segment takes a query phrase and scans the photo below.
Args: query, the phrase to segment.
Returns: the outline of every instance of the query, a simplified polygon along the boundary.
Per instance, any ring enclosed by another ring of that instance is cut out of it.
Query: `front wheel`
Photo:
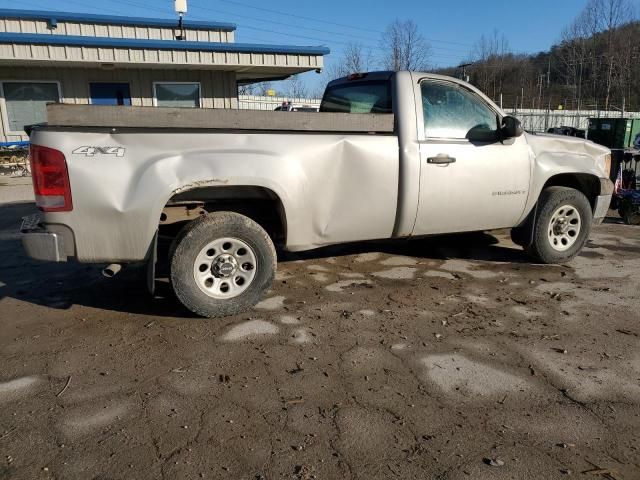
[[[590,203],[583,193],[575,189],[563,187],[547,187],[541,194],[539,199],[537,215],[534,227],[532,244],[526,249],[528,253],[540,262],[550,264],[564,263],[575,257],[582,249],[590,232],[592,221],[592,212]]]
[[[269,236],[262,227],[248,217],[232,212],[215,212],[191,222],[182,230],[174,242],[170,262],[172,286],[177,297],[186,308],[201,316],[213,318],[238,314],[255,305],[273,282],[276,269],[276,254],[274,246]]]

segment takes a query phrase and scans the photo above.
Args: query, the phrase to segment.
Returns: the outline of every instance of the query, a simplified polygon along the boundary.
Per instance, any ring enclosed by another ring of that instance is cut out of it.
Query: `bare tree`
[[[431,53],[431,47],[419,31],[416,23],[411,20],[396,20],[388,26],[382,36],[381,43],[381,47],[383,51],[383,64],[386,69],[395,71],[406,70],[420,71],[429,69],[429,60]]]
[[[326,71],[327,72],[328,80],[344,77],[350,74],[368,71],[372,62],[371,57],[371,52],[367,50],[359,43],[349,43],[345,48],[342,54],[336,62],[329,66]]]
[[[472,60],[476,65],[475,70],[476,82],[481,90],[490,95],[495,99],[502,90],[505,68],[505,63],[508,61],[511,54],[508,42],[505,36],[496,30],[490,35],[482,35],[473,47]]]
[[[604,109],[609,109],[614,86],[620,84],[624,69],[619,69],[620,65],[627,63],[625,57],[630,53],[619,47],[626,43],[622,37],[625,31],[621,27],[634,20],[633,8],[629,0],[590,0],[580,14],[569,28],[570,35],[568,40],[574,42],[584,40],[584,55],[590,72],[590,93],[597,102],[598,98],[603,99]]]
[[[287,88],[286,93],[288,97],[292,98],[307,98],[307,89],[305,84],[302,80],[299,75],[292,75],[287,82]]]
[[[268,91],[272,89],[272,85],[271,82],[259,82],[261,83],[239,84],[238,87],[238,95],[247,95],[266,96],[268,95]]]

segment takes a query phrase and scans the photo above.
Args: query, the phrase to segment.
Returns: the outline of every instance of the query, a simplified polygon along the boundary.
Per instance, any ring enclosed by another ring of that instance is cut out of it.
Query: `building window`
[[[49,103],[55,103],[60,101],[59,83],[55,82],[3,82],[2,85],[8,123],[8,127],[11,132],[23,132],[24,126],[39,123],[46,122],[46,105]]]
[[[200,101],[200,83],[156,82],[154,85],[154,98],[155,106],[162,107],[171,107],[198,108],[201,106]]]

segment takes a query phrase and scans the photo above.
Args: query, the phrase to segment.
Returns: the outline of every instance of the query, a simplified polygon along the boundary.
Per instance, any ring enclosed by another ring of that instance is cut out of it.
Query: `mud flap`
[[[534,207],[522,224],[512,229],[511,234],[512,241],[525,249],[529,248],[532,245],[534,228],[537,216],[537,210],[538,204],[536,203]]]
[[[154,236],[147,254],[146,267],[146,278],[147,288],[150,294],[153,296],[155,292],[155,274],[157,259],[158,231],[158,229]]]

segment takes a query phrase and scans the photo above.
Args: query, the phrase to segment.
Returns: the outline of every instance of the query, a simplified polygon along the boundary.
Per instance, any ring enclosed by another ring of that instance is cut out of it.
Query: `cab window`
[[[472,92],[456,84],[436,81],[422,81],[421,88],[425,132],[426,138],[439,138],[462,139],[468,138],[470,130],[480,130],[489,132],[498,130],[498,120],[497,113],[492,109],[479,97]]]
[[[389,81],[364,81],[366,82],[342,83],[328,87],[324,95],[320,108],[320,112],[355,113],[392,113],[392,105],[390,87]]]

